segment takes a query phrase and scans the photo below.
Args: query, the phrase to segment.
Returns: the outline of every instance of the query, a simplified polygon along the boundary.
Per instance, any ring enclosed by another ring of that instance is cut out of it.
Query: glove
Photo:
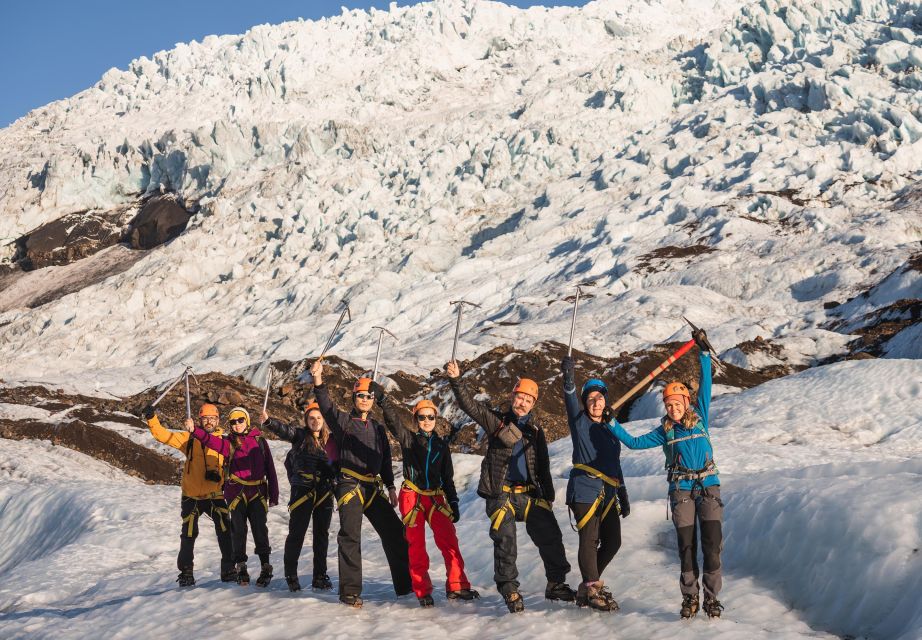
[[[370,390],[374,395],[376,404],[381,406],[384,400],[385,394],[384,388],[378,383],[374,381],[372,381],[369,386]]]
[[[153,419],[156,415],[156,408],[149,405],[142,408],[142,416],[145,420],[149,420]]]
[[[602,417],[602,424],[610,424],[615,417],[615,416],[610,407],[607,406],[603,409],[601,419]]]
[[[575,376],[574,373],[574,359],[570,356],[565,356],[561,361],[561,370],[565,382],[571,386]]]
[[[454,501],[449,504],[452,514],[451,521],[455,523],[459,522],[460,518],[460,512],[459,505],[458,501]]]
[[[699,349],[703,352],[709,352],[709,342],[706,334],[703,329],[698,329],[695,331],[693,331],[692,336],[695,342]]]
[[[621,509],[621,517],[624,518],[628,517],[630,514],[630,504],[626,487],[620,485],[617,490],[617,494],[619,502]]]

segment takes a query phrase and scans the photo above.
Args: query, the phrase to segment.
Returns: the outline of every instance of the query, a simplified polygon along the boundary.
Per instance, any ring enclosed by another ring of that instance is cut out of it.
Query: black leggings
[[[317,577],[327,573],[327,556],[329,545],[329,532],[333,511],[334,496],[323,491],[319,497],[312,487],[294,486],[292,489],[289,507],[290,514],[288,535],[285,544],[284,554],[285,576],[294,576],[298,575],[298,562],[308,527],[313,518],[313,576]],[[318,504],[314,503],[318,497],[324,499]]]
[[[258,495],[247,501],[241,496],[231,511],[231,516],[234,563],[247,562],[246,544],[248,525],[252,528],[255,552],[259,557],[262,563],[269,563],[271,548],[269,544],[267,522],[267,504],[264,498]]]
[[[578,562],[583,582],[594,582],[600,579],[601,575],[617,553],[621,545],[621,528],[620,519],[616,505],[612,506],[605,517],[601,517],[607,505],[600,505],[594,514],[579,531],[579,541]],[[577,522],[581,521],[591,507],[593,503],[573,503],[571,507]]]

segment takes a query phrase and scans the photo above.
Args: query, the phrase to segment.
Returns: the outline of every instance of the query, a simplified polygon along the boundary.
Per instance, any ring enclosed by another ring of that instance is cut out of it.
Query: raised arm
[[[643,435],[635,437],[630,435],[620,424],[617,420],[613,419],[608,425],[610,432],[623,444],[630,449],[648,449],[663,445],[666,441],[665,434],[662,427],[658,427]]]
[[[337,442],[341,442],[343,435],[342,424],[339,417],[344,413],[336,408],[331,401],[328,390],[323,383],[322,374],[322,362],[318,359],[311,367],[311,372],[314,386],[315,398],[326,423],[330,429]]]
[[[408,429],[401,419],[393,402],[382,394],[382,399],[379,403],[383,412],[385,428],[396,438],[402,448],[410,448],[412,445],[413,432]],[[378,386],[376,382],[373,386]]]
[[[210,434],[199,427],[195,427],[191,435],[201,442],[206,447],[215,451],[225,457],[229,456],[231,452],[231,446],[228,440],[224,438]]]
[[[179,450],[184,450],[188,442],[190,435],[186,432],[176,432],[170,431],[162,426],[157,415],[155,413],[150,417],[146,421],[152,436],[158,441],[164,444]]]
[[[460,370],[457,363],[451,362],[446,367],[449,377],[449,383],[459,406],[462,410],[491,436],[501,428],[502,422],[487,405],[475,400],[460,379]]]
[[[700,371],[699,384],[697,399],[697,405],[699,410],[702,423],[707,432],[709,429],[709,411],[712,395],[712,366],[710,352],[701,350],[699,354]]]
[[[571,429],[580,413],[579,402],[577,397],[576,390],[573,359],[569,356],[565,356],[561,362],[561,371],[563,375],[563,385],[564,403],[568,419],[568,423]]]
[[[298,432],[301,431],[303,436],[303,430],[294,425],[290,425],[273,418],[262,423],[262,427],[282,439],[293,443],[297,440],[301,439]]]

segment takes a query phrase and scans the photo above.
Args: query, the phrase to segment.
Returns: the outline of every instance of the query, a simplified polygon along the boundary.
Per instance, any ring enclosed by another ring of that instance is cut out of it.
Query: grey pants
[[[722,586],[721,565],[723,504],[721,500],[719,485],[705,488],[696,488],[692,491],[677,490],[670,493],[673,523],[676,529],[681,567],[680,582],[682,595],[697,595],[699,591],[699,569],[697,547],[698,528],[700,528],[704,575],[702,579],[705,597],[716,598]]]

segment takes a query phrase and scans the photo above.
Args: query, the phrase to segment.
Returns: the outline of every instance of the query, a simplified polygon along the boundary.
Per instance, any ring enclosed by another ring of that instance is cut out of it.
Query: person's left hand
[[[389,501],[392,507],[397,508],[398,504],[398,497],[396,489],[394,487],[390,487],[388,490]]]
[[[261,424],[265,424],[269,420],[269,416],[267,412],[263,409],[260,416],[260,420]]]

